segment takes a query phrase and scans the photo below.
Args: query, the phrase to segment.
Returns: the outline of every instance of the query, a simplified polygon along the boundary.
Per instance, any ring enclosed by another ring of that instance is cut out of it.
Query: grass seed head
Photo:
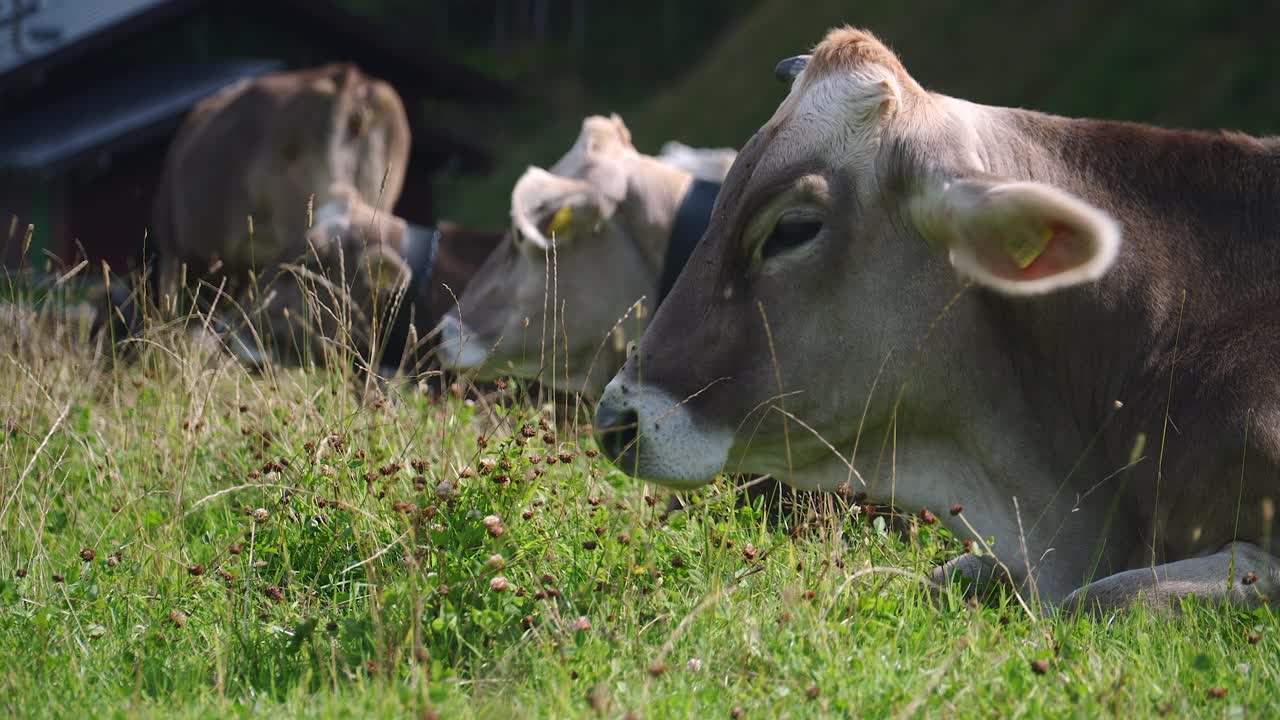
[[[493,537],[499,537],[505,533],[505,526],[498,515],[489,515],[484,518],[483,523],[489,535]]]

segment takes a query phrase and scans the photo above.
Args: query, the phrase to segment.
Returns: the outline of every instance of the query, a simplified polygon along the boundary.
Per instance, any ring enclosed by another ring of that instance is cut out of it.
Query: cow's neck
[[[1211,346],[1216,333],[1258,307],[1274,306],[1280,299],[1273,288],[1280,269],[1272,228],[1280,227],[1280,160],[1273,142],[1229,134],[1168,130],[1121,123],[1067,119],[1020,111],[1002,111],[1004,122],[991,124],[981,152],[988,171],[1001,176],[1045,182],[1073,193],[1113,215],[1123,225],[1123,246],[1115,266],[1097,283],[1023,303],[984,295],[989,317],[1013,360],[1023,389],[1035,406],[1059,405],[1082,438],[1099,437],[1103,463],[1125,462],[1138,433],[1153,431],[1145,419],[1166,416],[1175,353],[1184,357]]]
[[[693,182],[690,175],[648,156],[636,155],[628,172],[627,198],[622,205],[630,233],[656,283],[662,269],[674,223],[687,190]]]

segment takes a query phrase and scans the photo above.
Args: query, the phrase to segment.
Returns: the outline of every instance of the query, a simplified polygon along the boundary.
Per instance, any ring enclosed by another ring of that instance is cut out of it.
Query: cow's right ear
[[[613,214],[617,206],[617,201],[587,182],[555,175],[537,167],[530,167],[515,185],[512,195],[512,217],[518,234],[543,249],[549,248],[552,241],[560,245],[594,234]]]
[[[1011,295],[1034,295],[1089,282],[1102,276],[1114,263],[1120,246],[1121,228],[1108,214],[1069,193],[1042,183],[1009,181],[982,177],[960,179],[926,192],[912,202],[910,210],[916,226],[928,242],[946,247],[951,263],[959,272],[994,290]]]

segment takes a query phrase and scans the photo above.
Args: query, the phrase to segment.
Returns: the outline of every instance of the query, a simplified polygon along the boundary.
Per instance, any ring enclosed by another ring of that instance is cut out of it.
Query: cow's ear
[[[968,178],[955,181],[915,198],[911,208],[916,227],[929,242],[946,247],[951,263],[960,273],[991,289],[1010,295],[1039,294],[1092,281],[1102,276],[1112,265],[1118,253],[1121,236],[1119,225],[1105,212],[1064,191],[1041,183],[1004,181],[988,178]]]
[[[616,201],[590,183],[575,179],[557,176],[539,168],[530,167],[516,184],[512,196],[512,215],[516,230],[521,237],[544,249],[549,248],[552,241],[560,245],[594,234],[611,217],[617,206]]]

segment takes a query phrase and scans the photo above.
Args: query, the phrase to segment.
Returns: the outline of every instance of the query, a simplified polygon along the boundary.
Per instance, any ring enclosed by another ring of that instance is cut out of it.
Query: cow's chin
[[[723,469],[733,442],[733,430],[709,427],[695,420],[687,405],[658,389],[628,380],[620,374],[607,385],[602,395],[597,415],[597,432],[601,442],[617,467],[636,477],[678,489],[694,488],[707,484]],[[619,440],[606,438],[607,426],[615,423],[624,428],[634,428],[634,434],[623,432],[627,439],[611,451],[609,445]],[[600,420],[605,420],[606,428],[600,428]]]

